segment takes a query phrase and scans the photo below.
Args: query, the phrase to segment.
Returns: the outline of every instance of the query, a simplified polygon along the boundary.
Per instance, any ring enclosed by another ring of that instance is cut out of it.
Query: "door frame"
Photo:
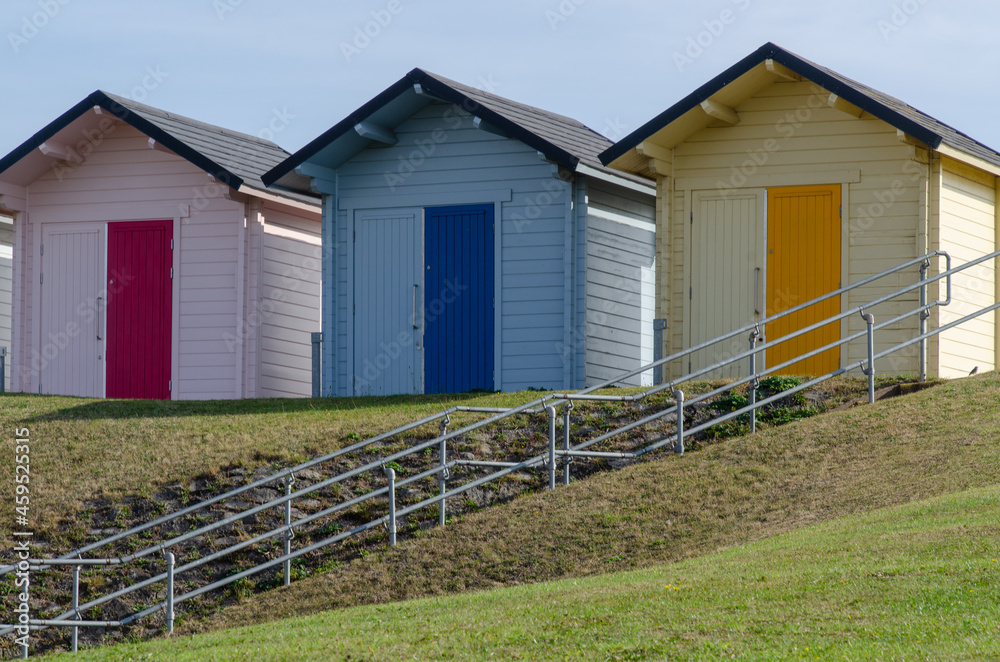
[[[743,187],[724,190],[738,195],[753,191],[763,191],[763,258],[762,303],[766,312],[767,274],[767,191],[773,188],[784,188],[840,185],[840,234],[841,238],[840,283],[841,287],[848,283],[850,274],[850,183],[860,181],[860,170],[809,173],[786,176],[762,175],[751,176]],[[677,351],[691,347],[691,298],[682,295],[693,286],[692,270],[693,248],[689,219],[693,212],[696,194],[705,191],[725,192],[719,190],[717,180],[712,178],[679,179],[675,180],[675,190],[683,195],[683,209],[681,218],[676,218],[668,225],[672,230],[680,225],[682,229],[684,264],[681,272],[682,290],[675,293],[681,296],[683,321],[681,325],[682,345]],[[846,312],[850,306],[850,295],[841,295],[840,300],[841,313]],[[840,337],[844,338],[850,333],[849,321],[846,317],[841,322]],[[850,346],[842,344],[840,363],[843,367]],[[758,368],[767,368],[766,352],[762,350]]]
[[[502,211],[503,203],[512,201],[512,188],[475,191],[466,191],[443,193],[402,193],[391,196],[393,207],[385,207],[386,196],[361,196],[337,199],[331,207],[331,212],[337,219],[335,230],[343,228],[349,233],[354,231],[357,211],[380,211],[384,209],[424,208],[472,204],[493,204],[495,229],[494,234],[494,292],[495,304],[494,327],[494,361],[495,371],[493,387],[495,391],[503,389],[502,352],[503,336],[502,318],[503,302],[502,271],[503,257],[502,244],[505,220]],[[341,253],[347,267],[344,300],[349,310],[355,303],[355,267],[353,242],[349,242],[350,248]],[[353,387],[340,381],[345,378],[349,381],[353,373],[353,357],[348,375],[339,374],[334,368],[334,383],[353,393]],[[355,343],[353,317],[347,326],[347,345],[352,351]]]

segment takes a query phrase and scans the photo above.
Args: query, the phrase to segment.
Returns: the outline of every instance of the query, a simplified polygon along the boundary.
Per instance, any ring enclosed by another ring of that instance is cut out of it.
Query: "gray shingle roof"
[[[577,120],[521,103],[418,69],[413,69],[407,75],[297,152],[286,161],[266,174],[263,182],[271,185],[354,129],[354,127],[405,94],[411,94],[415,85],[419,85],[429,94],[446,102],[454,103],[488,122],[508,135],[542,152],[549,159],[574,171],[582,164],[618,179],[626,179],[652,188],[651,182],[647,179],[608,168],[598,159],[601,152],[612,146],[612,141]]]
[[[260,191],[268,191],[260,178],[267,171],[288,158],[289,153],[274,143],[257,137],[223,128],[171,113],[122,97],[101,91],[96,91],[40,131],[0,161],[0,173],[5,171],[44,142],[94,107],[102,108],[236,190],[243,184]],[[281,195],[302,201],[318,204],[318,199],[306,191],[275,191]]]
[[[892,96],[846,77],[830,69],[811,62],[798,56],[793,56],[823,72],[829,76],[877,103],[891,109],[929,131],[934,135],[940,138],[940,142],[996,165],[1000,166],[1000,153],[960,131]],[[935,148],[939,145],[930,145]]]
[[[612,145],[612,141],[575,119],[515,101],[418,69],[423,74],[455,89],[483,106],[491,109],[516,124],[566,151],[588,166],[620,176],[621,172],[607,168],[599,159],[599,154]],[[649,180],[638,178],[635,180],[648,184]]]

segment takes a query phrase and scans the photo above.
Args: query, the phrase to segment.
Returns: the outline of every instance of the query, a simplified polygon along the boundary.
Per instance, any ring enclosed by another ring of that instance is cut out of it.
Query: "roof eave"
[[[547,159],[575,171],[581,159],[531,132],[420,69],[414,69],[401,79],[266,173],[262,177],[263,184],[270,186],[297,168],[386,105],[418,84],[427,94],[444,102],[455,104],[471,114],[479,117],[516,139],[532,147],[543,154]]]
[[[597,179],[638,192],[649,195],[655,195],[655,183],[651,180],[646,183],[639,182],[617,174],[580,163],[575,171],[580,175]]]
[[[942,143],[942,136],[916,123],[860,91],[836,79],[807,62],[772,43],[768,43],[735,64],[603,152],[599,157],[602,163],[609,165],[635,148],[641,143],[755,67],[771,59],[885,122],[936,149]]]
[[[0,160],[0,174],[6,171],[44,143],[95,107],[100,107],[155,141],[237,191],[245,183],[242,178],[208,158],[136,113],[130,110],[100,91],[95,91],[61,115]]]

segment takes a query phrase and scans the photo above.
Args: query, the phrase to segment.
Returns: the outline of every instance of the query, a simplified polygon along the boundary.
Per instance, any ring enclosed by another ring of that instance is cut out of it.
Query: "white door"
[[[355,215],[354,256],[354,394],[361,395],[413,394],[423,393],[423,353],[422,349],[423,301],[423,251],[422,210],[397,210],[357,211]]]
[[[40,279],[40,334],[29,355],[29,366],[39,371],[41,393],[89,397],[104,397],[103,329],[105,308],[103,278],[105,266],[103,229],[98,225],[75,225],[43,225]]]
[[[725,195],[712,191],[693,192],[692,197],[691,242],[688,295],[690,302],[688,347],[694,346],[762,318],[764,309],[765,275],[764,247],[765,195],[764,190],[747,190]],[[749,349],[748,334],[740,334],[733,338],[690,355],[690,369],[706,367]],[[749,374],[749,362],[745,360],[714,371],[704,378],[732,378]],[[763,367],[758,359],[757,371]]]

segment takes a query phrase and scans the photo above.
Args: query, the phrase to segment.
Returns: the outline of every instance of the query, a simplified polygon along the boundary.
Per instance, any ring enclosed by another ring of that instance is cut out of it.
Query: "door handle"
[[[412,325],[413,329],[418,329],[416,308],[417,306],[417,295],[418,285],[414,283],[413,287],[412,310]]]
[[[756,315],[760,315],[761,313],[760,307],[759,284],[761,268],[755,266],[754,271],[754,306]]]
[[[97,340],[102,340],[101,324],[102,316],[102,304],[103,297],[97,297]]]

